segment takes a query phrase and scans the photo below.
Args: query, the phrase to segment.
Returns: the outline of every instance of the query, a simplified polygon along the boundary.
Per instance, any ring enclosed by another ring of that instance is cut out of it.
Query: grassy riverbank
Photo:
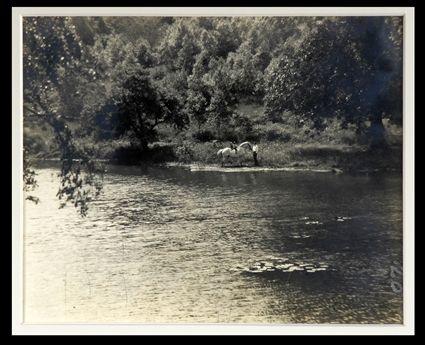
[[[356,138],[353,130],[336,130],[307,135],[303,132],[287,132],[275,125],[263,128],[260,134],[258,159],[262,167],[278,168],[285,167],[312,169],[333,169],[337,171],[351,172],[374,171],[401,171],[402,165],[402,141],[401,128],[387,125],[387,133],[389,145],[386,149],[372,150],[360,138]],[[217,140],[201,141],[196,139],[197,133],[186,132],[176,136],[167,132],[165,127],[159,134],[160,141],[150,144],[147,151],[141,152],[126,139],[110,140],[79,139],[75,142],[80,146],[90,147],[95,157],[115,163],[133,165],[142,163],[147,164],[161,164],[165,163],[182,164],[219,165],[220,161],[216,154],[219,149],[230,145],[228,140]],[[29,149],[31,157],[35,159],[50,159],[59,157],[59,152],[55,145],[52,133],[46,128],[38,127],[25,132],[26,145]],[[241,161],[243,166],[253,166],[253,158],[251,152],[246,152]]]
[[[351,146],[335,145],[300,145],[292,146],[283,143],[269,142],[260,142],[259,162],[262,167],[277,168],[328,169],[341,172],[401,171],[402,165],[402,153],[401,146],[392,146],[385,150],[370,150],[364,146],[357,145]],[[112,141],[99,144],[97,158],[106,160],[112,163],[127,165],[172,163],[186,165],[190,164],[209,165],[219,165],[220,161],[216,154],[219,147],[218,143],[195,143],[180,145],[165,143],[157,143],[150,145],[149,152],[141,153],[130,145]],[[248,151],[241,160],[243,166],[254,166],[252,156]],[[36,159],[46,159],[57,158],[58,156],[38,154],[32,157]],[[231,162],[225,166],[232,166]]]
[[[259,145],[260,149],[259,154],[259,162],[262,167],[277,168],[290,168],[311,169],[316,170],[323,169],[338,172],[344,171],[349,172],[395,171],[401,171],[402,165],[402,155],[401,146],[392,146],[384,150],[370,150],[366,147],[357,145],[352,146],[319,144],[315,145],[299,145],[291,146],[283,143],[269,142],[264,142]],[[176,160],[188,164],[194,163],[203,164],[218,164],[216,153],[216,148],[210,144],[193,145],[191,154]],[[253,166],[252,154],[247,153],[242,160],[242,166]]]

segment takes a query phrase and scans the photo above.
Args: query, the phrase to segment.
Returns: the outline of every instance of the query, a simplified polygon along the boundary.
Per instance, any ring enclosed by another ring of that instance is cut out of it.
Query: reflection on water
[[[39,186],[36,194],[42,201],[37,205],[25,203],[25,322],[150,322],[313,323],[402,323],[402,295],[391,288],[391,265],[402,263],[402,198],[400,177],[384,176],[371,177],[292,172],[227,173],[223,172],[192,172],[179,168],[143,168],[111,166],[105,177],[104,191],[99,200],[92,204],[88,217],[82,219],[71,206],[58,211],[56,169],[44,167],[37,170]]]

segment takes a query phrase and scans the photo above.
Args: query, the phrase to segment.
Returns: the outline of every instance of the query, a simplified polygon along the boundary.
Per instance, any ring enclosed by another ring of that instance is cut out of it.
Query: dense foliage
[[[158,125],[168,124],[176,136],[184,130],[194,130],[194,139],[202,141],[255,138],[254,127],[278,124],[305,130],[307,124],[314,130],[325,130],[335,118],[343,128],[354,125],[361,134],[368,128],[376,139],[382,131],[382,119],[386,118],[400,125],[402,120],[402,17],[296,17],[216,18],[102,17],[29,17],[24,19],[24,118],[45,122],[53,129],[60,152],[62,167],[62,181],[58,196],[75,204],[85,214],[91,193],[85,188],[92,185],[95,195],[101,186],[95,178],[103,170],[95,160],[94,142],[126,136],[142,151],[158,138]],[[247,103],[264,110],[256,119],[244,108]],[[30,175],[26,180],[35,184],[34,176]]]

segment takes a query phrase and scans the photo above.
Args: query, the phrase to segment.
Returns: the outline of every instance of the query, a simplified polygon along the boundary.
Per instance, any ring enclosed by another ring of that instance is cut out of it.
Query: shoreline
[[[255,166],[251,155],[247,153],[242,156],[240,162],[230,162],[223,167],[217,156],[218,145],[209,142],[203,143],[180,144],[172,143],[165,144],[160,142],[151,145],[145,153],[132,146],[117,146],[112,148],[104,145],[102,147],[111,149],[107,151],[101,151],[94,155],[93,161],[105,164],[128,166],[149,166],[180,167],[194,172],[201,171],[234,172],[268,172],[275,171],[331,173],[338,174],[345,173],[352,174],[403,173],[402,145],[391,145],[383,149],[371,149],[364,145],[318,144],[291,145],[279,142],[262,142],[259,160],[260,166]],[[47,156],[40,153],[28,157],[34,162],[60,162],[58,153]]]
[[[284,172],[300,172],[323,173],[331,173],[336,175],[343,174],[368,174],[391,173],[402,173],[402,170],[394,168],[380,168],[363,167],[359,169],[344,169],[340,167],[305,165],[300,166],[299,164],[276,166],[255,166],[251,165],[233,166],[229,165],[225,166],[218,164],[205,163],[196,161],[187,163],[173,161],[167,162],[139,162],[141,163],[130,162],[126,164],[109,159],[95,159],[95,161],[111,165],[129,167],[136,167],[140,166],[151,167],[180,168],[194,172],[210,172],[233,173]],[[45,163],[60,163],[60,158],[34,158],[33,160],[35,168],[36,167]]]
[[[171,163],[166,163],[162,166],[169,167],[178,167],[189,170],[193,172],[226,172],[230,173],[239,172],[273,172],[277,171],[296,172],[340,173],[344,173],[341,169],[323,168],[319,168],[309,167],[301,168],[286,166],[279,167],[265,166],[222,166],[218,164],[217,165],[198,163],[189,163],[169,162]]]

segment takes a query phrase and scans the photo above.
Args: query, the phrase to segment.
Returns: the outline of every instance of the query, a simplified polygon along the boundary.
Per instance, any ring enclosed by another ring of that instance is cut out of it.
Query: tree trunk
[[[144,140],[140,140],[139,142],[140,152],[142,153],[146,153],[148,150],[148,142]]]
[[[382,119],[382,114],[381,114],[371,117],[371,124],[369,130],[370,147],[374,149],[379,148],[385,148],[389,145],[388,144],[386,136],[386,132]]]

